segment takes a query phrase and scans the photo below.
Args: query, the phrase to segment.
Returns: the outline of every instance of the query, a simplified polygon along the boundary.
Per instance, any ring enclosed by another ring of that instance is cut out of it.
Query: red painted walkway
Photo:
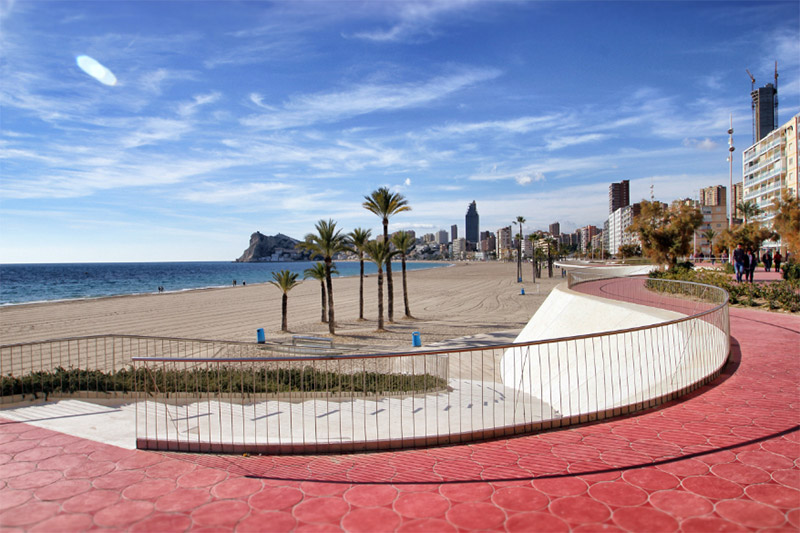
[[[336,456],[272,457],[200,456],[124,450],[16,422],[0,422],[0,531],[79,531],[94,529],[145,531],[221,530],[254,531],[394,531],[506,530],[511,531],[739,531],[756,530],[797,531],[800,527],[800,316],[731,308],[733,355],[721,378],[684,399],[646,413],[599,424],[493,442],[416,451]]]

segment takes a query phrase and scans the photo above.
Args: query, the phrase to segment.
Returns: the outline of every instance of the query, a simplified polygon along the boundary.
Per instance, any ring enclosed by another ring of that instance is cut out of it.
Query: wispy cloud
[[[571,146],[587,143],[598,142],[609,138],[610,136],[607,134],[592,133],[594,134],[587,134],[567,136],[561,136],[554,138],[548,139],[546,145],[546,149],[552,151]]]
[[[364,84],[342,91],[304,95],[295,97],[279,107],[277,112],[252,116],[242,119],[243,124],[260,129],[283,129],[322,123],[329,123],[356,116],[377,112],[388,112],[428,105],[453,93],[478,83],[498,77],[501,72],[495,69],[463,69],[458,73],[440,76],[418,83],[386,84]]]

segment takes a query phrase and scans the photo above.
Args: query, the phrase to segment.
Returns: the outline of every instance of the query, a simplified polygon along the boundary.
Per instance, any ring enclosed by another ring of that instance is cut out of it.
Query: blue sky
[[[230,260],[240,255],[253,231],[303,237],[318,219],[333,218],[347,231],[359,226],[379,230],[379,220],[361,207],[363,196],[381,185],[405,194],[414,210],[392,218],[391,229],[414,229],[419,235],[458,224],[462,234],[467,204],[476,199],[482,230],[495,230],[524,215],[526,233],[558,220],[568,230],[587,224],[601,225],[607,214],[608,183],[628,178],[633,201],[649,196],[651,184],[659,200],[696,196],[699,187],[728,183],[727,134],[729,115],[734,114],[736,153],[734,177],[741,178],[741,152],[752,141],[749,68],[759,86],[771,81],[778,60],[781,123],[800,112],[800,17],[797,2],[559,2],[452,0],[436,2],[159,2],[0,1],[0,262]],[[82,70],[75,59],[87,55],[113,72],[117,84],[107,86]]]

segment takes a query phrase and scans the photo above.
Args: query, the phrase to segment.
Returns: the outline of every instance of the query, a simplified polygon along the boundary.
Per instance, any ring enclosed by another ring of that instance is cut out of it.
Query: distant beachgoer
[[[747,259],[746,263],[747,265],[747,281],[753,283],[754,273],[758,263],[758,257],[754,251],[748,248]]]
[[[246,286],[246,281],[243,280],[242,282],[242,286]]]
[[[736,281],[740,283],[742,282],[742,278],[746,273],[750,264],[746,264],[747,258],[746,253],[741,244],[738,244],[736,248],[733,253],[733,260],[736,276]]]
[[[778,249],[773,256],[773,261],[775,266],[775,270],[776,272],[780,272],[780,266],[783,259],[783,258],[779,250]]]
[[[233,286],[236,286],[237,285],[237,281],[234,279],[232,283]]]

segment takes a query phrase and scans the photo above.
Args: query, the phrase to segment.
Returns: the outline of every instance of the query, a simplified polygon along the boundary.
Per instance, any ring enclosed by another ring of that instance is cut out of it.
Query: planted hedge
[[[319,370],[312,367],[280,369],[249,369],[221,366],[217,368],[200,368],[180,370],[153,370],[128,368],[114,372],[94,370],[56,368],[52,371],[40,371],[20,376],[0,376],[0,390],[3,396],[31,394],[35,397],[82,392],[114,393],[144,392],[148,394],[181,393],[242,394],[261,394],[299,392],[329,392],[333,395],[354,393],[365,394],[405,392],[414,393],[442,390],[446,387],[446,379],[428,374],[415,375],[403,374],[384,374],[376,372],[341,373]]]

